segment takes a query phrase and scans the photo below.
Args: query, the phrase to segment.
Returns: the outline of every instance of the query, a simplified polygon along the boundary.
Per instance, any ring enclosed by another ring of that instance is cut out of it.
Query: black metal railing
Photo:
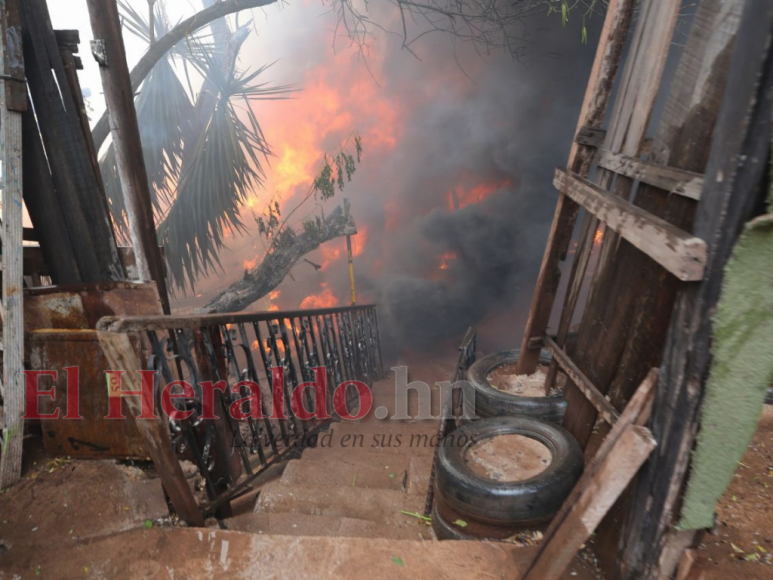
[[[194,391],[181,383],[171,387],[173,409],[191,415],[183,419],[169,417],[169,428],[178,458],[192,461],[198,468],[198,486],[206,490],[207,500],[200,503],[205,516],[228,510],[231,500],[249,491],[254,480],[269,467],[299,449],[314,444],[314,437],[331,419],[313,418],[301,421],[293,410],[292,394],[299,384],[315,382],[315,368],[324,367],[326,412],[315,414],[335,417],[334,395],[340,385],[349,411],[356,413],[357,390],[347,384],[357,380],[371,387],[383,374],[378,319],[375,305],[277,312],[191,316],[114,317],[103,318],[99,325],[102,330],[137,334],[147,338],[147,368],[155,372],[154,396],[159,407],[162,380],[165,385],[184,380]],[[305,412],[319,411],[316,389],[306,387],[301,394]],[[284,416],[274,413],[274,381],[279,379]],[[205,406],[211,402],[219,420],[206,419]],[[253,404],[260,404],[261,417],[253,417]],[[251,391],[258,384],[260,403]],[[233,417],[232,409],[242,414],[238,419]],[[225,388],[212,389],[210,382]]]

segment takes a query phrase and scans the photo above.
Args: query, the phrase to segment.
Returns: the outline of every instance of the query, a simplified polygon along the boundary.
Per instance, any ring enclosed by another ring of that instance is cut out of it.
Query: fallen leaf
[[[393,562],[397,565],[402,567],[404,564],[403,560],[399,557],[393,557]]]
[[[735,551],[733,552],[743,554],[744,552],[744,551],[733,543],[731,541],[731,548]]]
[[[452,523],[455,525],[462,528],[465,528],[469,525],[464,520],[458,519]]]
[[[145,519],[143,523],[143,528],[147,529],[151,529],[153,526],[153,521],[149,519]]]

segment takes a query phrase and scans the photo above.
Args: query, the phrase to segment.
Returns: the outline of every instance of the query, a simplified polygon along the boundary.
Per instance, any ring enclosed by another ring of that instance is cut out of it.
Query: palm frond
[[[152,202],[157,215],[164,213],[173,202],[175,183],[179,177],[185,136],[190,133],[190,125],[193,114],[193,106],[187,93],[167,58],[159,61],[145,80],[135,103]],[[125,231],[124,207],[120,184],[115,166],[114,146],[111,144],[101,162],[102,172],[110,205],[118,228]]]
[[[273,86],[267,83],[252,84],[270,65],[262,67],[253,72],[243,74],[231,68],[225,70],[211,58],[206,72],[208,83],[218,91],[216,103],[194,149],[187,152],[177,190],[177,197],[166,218],[159,228],[159,238],[165,247],[171,275],[177,289],[193,288],[198,277],[220,267],[218,252],[223,247],[226,231],[242,232],[245,228],[238,215],[250,192],[264,185],[265,173],[264,166],[272,154],[271,149],[250,103],[256,100],[288,98],[287,93],[296,90],[291,86]],[[240,101],[248,105],[237,110],[236,103]]]

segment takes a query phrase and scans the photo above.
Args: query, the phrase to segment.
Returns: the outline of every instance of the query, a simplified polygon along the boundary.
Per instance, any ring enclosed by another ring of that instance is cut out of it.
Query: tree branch
[[[227,288],[207,304],[203,310],[208,313],[236,312],[241,311],[270,292],[280,284],[291,269],[311,251],[317,248],[323,243],[352,232],[356,227],[347,207],[338,206],[326,219],[317,221],[313,227],[305,227],[303,233],[297,234],[290,229],[284,230],[283,237],[266,256],[258,266],[245,273],[244,277]]]
[[[225,0],[200,11],[187,19],[182,21],[152,45],[131,71],[131,78],[132,90],[136,92],[142,82],[161,58],[187,36],[216,20],[225,16],[242,10],[263,7],[277,2],[279,0]],[[107,112],[106,110],[92,131],[93,138],[97,152],[101,147],[110,132]]]

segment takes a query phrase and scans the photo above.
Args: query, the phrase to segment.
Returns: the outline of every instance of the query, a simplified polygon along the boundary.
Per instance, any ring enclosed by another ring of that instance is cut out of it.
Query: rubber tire
[[[567,402],[562,393],[546,397],[524,397],[507,393],[497,389],[490,384],[487,377],[491,371],[500,366],[517,362],[520,354],[520,349],[514,349],[490,354],[476,361],[468,370],[467,379],[475,391],[475,414],[479,417],[484,418],[521,415],[538,418],[558,424],[562,424],[567,407]],[[541,350],[539,360],[540,364],[550,365],[552,358],[548,351]]]
[[[563,427],[527,416],[490,418],[470,423],[454,431],[445,438],[438,450],[436,479],[438,499],[465,519],[492,525],[511,527],[515,525],[528,526],[547,521],[557,512],[581,475],[584,467],[583,452],[577,442]],[[495,436],[517,434],[537,440],[551,450],[552,462],[543,472],[527,480],[514,482],[504,482],[488,479],[472,471],[465,461],[465,454],[475,444]]]
[[[437,505],[434,505],[432,513],[432,527],[438,540],[479,541],[481,538],[466,534],[461,531],[461,529],[446,522],[438,512]]]

